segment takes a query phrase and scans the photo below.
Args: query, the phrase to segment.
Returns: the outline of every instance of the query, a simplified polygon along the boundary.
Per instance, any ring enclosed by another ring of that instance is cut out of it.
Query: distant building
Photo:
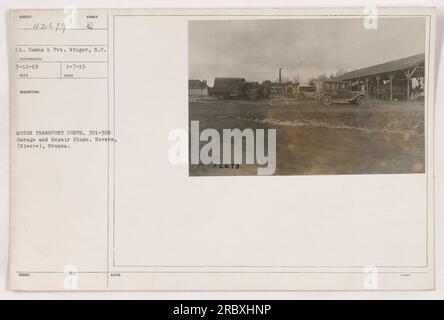
[[[207,96],[208,94],[208,88],[207,81],[205,80],[198,80],[190,79],[188,83],[188,88],[189,96]]]
[[[293,97],[298,94],[297,93],[299,82],[286,81],[286,82],[279,83],[277,82],[271,83],[270,88],[271,94],[276,95],[285,95],[289,97]]]

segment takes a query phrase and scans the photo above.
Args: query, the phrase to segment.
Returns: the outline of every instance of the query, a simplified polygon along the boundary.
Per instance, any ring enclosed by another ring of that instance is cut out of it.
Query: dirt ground
[[[295,99],[277,98],[254,102],[233,100],[223,101],[206,98],[193,98],[189,104],[189,120],[200,121],[200,130],[213,127],[221,133],[223,129],[264,129],[273,128],[277,129],[276,146],[277,162],[276,175],[380,174],[395,173],[424,173],[424,147],[425,143],[424,130],[424,103],[420,102],[392,101],[394,102],[370,100],[362,106],[344,104],[325,107],[317,104],[314,100],[299,101]],[[223,168],[200,164],[202,165],[190,165],[190,176],[215,175],[257,175],[257,166],[241,164],[238,168]]]

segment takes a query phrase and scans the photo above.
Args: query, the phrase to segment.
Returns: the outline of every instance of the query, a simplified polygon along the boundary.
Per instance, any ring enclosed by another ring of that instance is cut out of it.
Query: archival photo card
[[[19,291],[63,291],[110,290],[159,291],[432,290],[435,284],[434,215],[434,156],[435,10],[431,8],[367,8],[193,9],[93,9],[11,10],[10,15],[10,218],[9,289]]]

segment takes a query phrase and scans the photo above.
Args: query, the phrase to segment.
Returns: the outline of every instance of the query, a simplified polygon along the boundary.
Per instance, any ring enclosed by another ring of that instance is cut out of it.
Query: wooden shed
[[[189,96],[204,96],[208,95],[208,86],[206,80],[199,80],[191,79],[189,80],[188,81],[188,88]]]

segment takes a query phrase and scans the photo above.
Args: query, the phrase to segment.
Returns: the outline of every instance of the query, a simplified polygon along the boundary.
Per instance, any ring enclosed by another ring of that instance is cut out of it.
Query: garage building
[[[365,90],[367,96],[372,98],[392,100],[396,99],[403,100],[408,100],[412,99],[413,95],[421,95],[424,91],[425,54],[419,54],[404,58],[372,66],[345,73],[337,77],[338,80],[349,81],[353,90]]]

